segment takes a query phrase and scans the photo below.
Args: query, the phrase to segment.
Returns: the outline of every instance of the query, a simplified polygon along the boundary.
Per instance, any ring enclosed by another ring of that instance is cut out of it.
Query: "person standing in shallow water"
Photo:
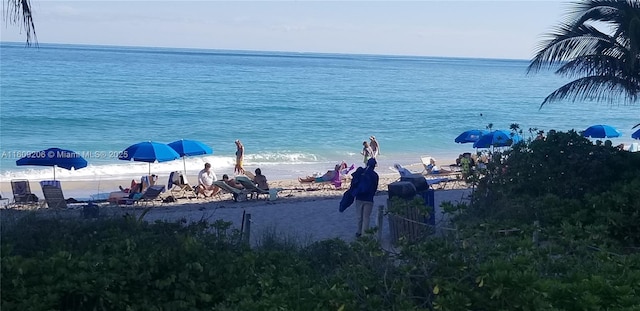
[[[243,165],[244,151],[244,147],[240,140],[236,140],[235,142],[237,150],[235,154],[236,156],[236,162],[234,170],[234,173],[239,174],[244,174],[245,172]]]
[[[363,149],[361,153],[364,157],[364,164],[366,165],[368,160],[373,157],[373,152],[367,141],[363,141]]]
[[[369,229],[370,218],[374,202],[374,197],[377,191],[379,181],[379,177],[375,170],[377,163],[376,158],[372,158],[367,161],[367,165],[363,172],[358,177],[354,176],[354,181],[357,177],[357,186],[355,190],[355,203],[358,222],[357,227],[356,237],[359,237]]]
[[[370,145],[372,152],[372,158],[377,158],[377,157],[380,153],[380,149],[378,141],[377,141],[375,136],[371,135],[373,136],[370,136]]]

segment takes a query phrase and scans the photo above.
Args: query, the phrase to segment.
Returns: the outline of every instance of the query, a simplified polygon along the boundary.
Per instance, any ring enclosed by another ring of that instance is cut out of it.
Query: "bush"
[[[494,155],[478,185],[471,205],[445,205],[445,210],[456,215],[453,233],[445,237],[423,236],[413,242],[402,238],[397,251],[383,250],[371,234],[349,244],[338,239],[307,244],[294,237],[281,235],[274,227],[258,237],[259,245],[250,249],[229,223],[142,223],[130,218],[90,221],[53,219],[30,216],[1,227],[1,309],[7,310],[429,310],[640,310],[640,255],[637,251],[640,240],[640,171],[639,155],[622,152],[603,146],[594,146],[572,132],[550,134],[546,140],[520,144],[510,151]],[[424,203],[417,201],[392,204],[390,214],[403,213],[415,206],[423,209]]]

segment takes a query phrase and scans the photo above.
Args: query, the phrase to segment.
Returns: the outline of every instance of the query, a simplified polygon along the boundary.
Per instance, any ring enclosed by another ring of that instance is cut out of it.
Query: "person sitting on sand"
[[[204,168],[199,172],[198,177],[199,184],[197,188],[197,195],[201,194],[207,197],[213,196],[219,192],[220,188],[214,185],[213,186],[213,182],[217,180],[215,173],[211,169],[211,164],[206,162]]]
[[[323,175],[319,177],[308,176],[304,178],[298,178],[299,182],[303,183],[306,182],[319,182],[332,181],[335,176],[336,172],[339,172],[340,168],[340,164],[339,164],[335,166],[334,170],[330,170],[328,171]]]
[[[222,177],[222,179],[225,183],[231,187],[238,189],[244,189],[244,187],[238,182],[234,179],[230,179],[228,175],[226,174],[225,173]]]
[[[253,182],[255,183],[257,187],[263,190],[269,190],[269,186],[267,180],[267,179],[262,173],[260,168],[256,168],[255,171],[255,177],[253,178]]]

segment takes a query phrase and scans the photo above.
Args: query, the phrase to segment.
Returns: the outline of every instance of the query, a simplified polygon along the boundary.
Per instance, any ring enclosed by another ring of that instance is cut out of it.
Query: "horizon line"
[[[414,55],[412,54],[379,54],[357,53],[335,52],[290,51],[282,50],[253,50],[235,49],[213,48],[185,47],[163,46],[131,45],[103,44],[75,43],[43,42],[35,42],[28,46],[26,42],[8,41],[4,41],[0,40],[0,45],[7,43],[12,44],[22,44],[26,48],[38,48],[41,44],[48,45],[79,46],[96,47],[129,48],[149,48],[164,49],[187,50],[214,51],[226,51],[248,53],[264,52],[273,53],[299,54],[320,55],[338,55],[361,56],[378,56],[404,58],[435,58],[458,59],[492,60],[505,61],[530,61],[529,59],[517,58],[501,58],[461,56]]]

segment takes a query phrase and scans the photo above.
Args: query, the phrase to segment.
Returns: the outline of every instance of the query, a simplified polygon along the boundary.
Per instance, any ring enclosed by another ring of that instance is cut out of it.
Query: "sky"
[[[31,0],[38,43],[51,43],[220,49],[333,53],[522,59],[531,59],[546,34],[563,19],[571,5],[563,1],[406,1],[183,1],[71,1]],[[0,28],[0,41],[24,42],[26,36],[19,26],[9,24],[3,19]]]

